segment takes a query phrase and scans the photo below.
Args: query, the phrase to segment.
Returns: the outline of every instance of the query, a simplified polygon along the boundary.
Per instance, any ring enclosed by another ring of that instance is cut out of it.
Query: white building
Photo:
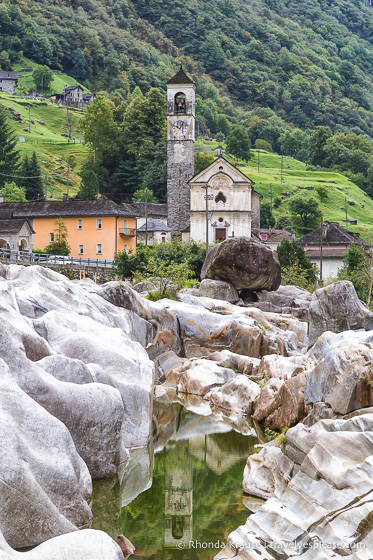
[[[260,209],[260,195],[253,190],[253,182],[238,169],[223,157],[219,158],[189,181],[191,201],[190,206],[190,238],[196,241],[206,241],[206,187],[208,199],[208,230],[209,243],[214,243],[219,240],[237,236],[251,237],[253,229],[259,235]],[[185,233],[182,238],[186,239]]]

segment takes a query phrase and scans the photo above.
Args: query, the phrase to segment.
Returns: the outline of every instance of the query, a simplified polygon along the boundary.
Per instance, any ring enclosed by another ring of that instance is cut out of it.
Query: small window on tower
[[[217,196],[215,197],[215,201],[216,203],[223,202],[225,204],[227,199],[226,198],[222,192],[219,192]]]
[[[175,97],[175,112],[179,114],[185,114],[186,112],[186,98],[185,94],[181,93],[177,93]]]

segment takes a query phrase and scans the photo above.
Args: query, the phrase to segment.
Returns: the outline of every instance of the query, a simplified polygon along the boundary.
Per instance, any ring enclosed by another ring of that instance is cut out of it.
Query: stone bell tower
[[[168,211],[168,224],[173,236],[181,234],[182,230],[190,226],[190,188],[187,183],[194,175],[195,112],[195,85],[185,73],[181,66],[179,72],[167,82],[167,189]]]

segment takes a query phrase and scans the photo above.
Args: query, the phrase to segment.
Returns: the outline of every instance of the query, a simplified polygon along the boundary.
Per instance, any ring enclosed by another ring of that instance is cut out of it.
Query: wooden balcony
[[[119,235],[122,237],[136,237],[136,228],[121,228],[123,229],[119,229]]]

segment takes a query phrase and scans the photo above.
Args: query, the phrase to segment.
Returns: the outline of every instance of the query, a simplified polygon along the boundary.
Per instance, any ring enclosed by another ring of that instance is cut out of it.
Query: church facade
[[[207,236],[210,243],[236,236],[250,236],[254,233],[259,236],[260,224],[260,195],[253,190],[253,182],[225,158],[220,157],[194,177],[195,127],[195,85],[181,67],[178,73],[167,82],[167,177],[168,223],[172,236],[182,236],[183,240],[191,239],[204,242]]]
[[[224,240],[229,237],[240,236],[251,237],[253,229],[257,230],[258,201],[261,196],[253,190],[253,182],[238,169],[223,157],[220,157],[209,166],[189,181],[191,194],[190,213],[190,238],[198,242],[206,240],[206,222],[208,226],[208,237],[209,243],[214,243],[220,240]]]

